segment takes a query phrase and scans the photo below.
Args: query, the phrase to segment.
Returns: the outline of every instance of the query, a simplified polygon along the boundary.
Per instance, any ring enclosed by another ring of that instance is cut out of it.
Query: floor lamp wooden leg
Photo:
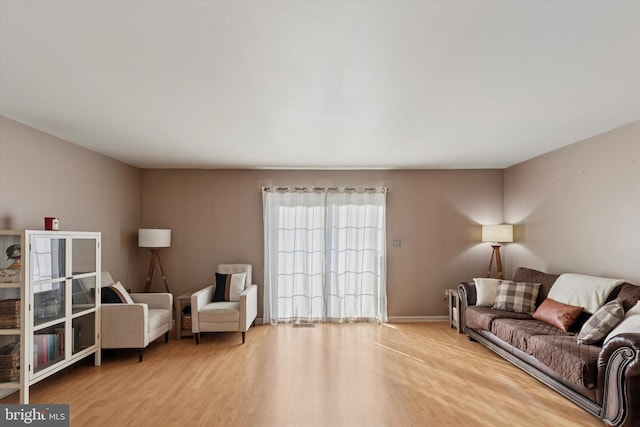
[[[493,246],[496,256],[497,273],[498,279],[503,279],[503,273],[501,259],[500,250],[500,246]]]
[[[492,253],[486,277],[489,278],[491,275],[492,266],[495,255],[497,270],[497,279],[503,279],[503,273],[501,260],[500,249],[500,245],[492,245],[493,250]]]
[[[166,292],[170,293],[171,292],[168,285],[162,264],[159,252],[157,249],[151,249],[151,255],[149,267],[147,275],[144,286],[144,292],[146,293],[150,292],[152,280],[155,268],[156,261],[157,261],[165,287]]]
[[[491,275],[492,266],[495,253],[495,250],[493,250],[491,256],[488,268],[486,277],[489,278]]]
[[[151,253],[150,262],[147,275],[145,282],[144,288],[144,292],[146,293],[150,292],[150,290],[152,279],[154,272],[155,263],[157,255],[157,250],[153,249],[151,249]]]
[[[158,252],[156,256],[161,273],[162,278],[164,282],[166,292],[170,293],[171,292],[168,285],[163,268],[160,257],[159,252]]]
[[[162,264],[159,252],[157,249],[151,249],[152,254],[150,262],[148,274],[145,282],[144,291],[146,293],[150,292],[151,284],[154,270],[156,261],[156,259],[158,264],[164,284],[166,292],[171,293],[170,289],[168,285]],[[175,300],[172,305],[175,312]]]

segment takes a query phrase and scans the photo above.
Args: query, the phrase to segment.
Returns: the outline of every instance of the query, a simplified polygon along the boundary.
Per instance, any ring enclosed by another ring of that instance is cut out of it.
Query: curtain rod
[[[313,186],[309,187],[303,186],[298,187],[294,186],[265,186],[261,188],[263,192],[296,193],[321,193],[325,192],[338,193],[342,192],[347,193],[386,193],[390,191],[389,187],[335,187]]]

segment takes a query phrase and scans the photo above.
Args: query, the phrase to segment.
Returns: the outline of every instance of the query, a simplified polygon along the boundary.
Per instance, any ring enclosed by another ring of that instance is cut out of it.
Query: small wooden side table
[[[178,340],[184,337],[188,337],[192,336],[191,326],[187,329],[183,329],[183,323],[184,319],[182,313],[183,309],[191,304],[191,293],[186,293],[181,295],[176,298],[176,336]],[[191,316],[189,316],[189,320],[191,320]]]
[[[450,327],[456,329],[458,333],[461,333],[461,326],[459,320],[459,297],[456,289],[446,289],[449,313],[449,319]]]

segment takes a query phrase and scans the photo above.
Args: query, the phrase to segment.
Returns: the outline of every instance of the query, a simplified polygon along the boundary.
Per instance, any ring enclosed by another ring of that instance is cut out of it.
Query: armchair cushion
[[[173,298],[172,294],[168,293],[132,293],[130,295],[135,303],[143,303],[148,305],[149,309],[163,309],[171,311],[173,303]]]
[[[148,308],[148,326],[149,330],[154,330],[152,329],[158,328],[171,323],[171,311],[164,309],[154,309]]]
[[[217,272],[215,273],[216,281],[216,285],[212,300],[212,302],[227,301],[239,301],[239,297],[245,287],[246,272],[229,274],[222,274]]]
[[[201,322],[239,322],[240,308],[238,302],[222,302],[209,303],[199,310],[199,317]]]

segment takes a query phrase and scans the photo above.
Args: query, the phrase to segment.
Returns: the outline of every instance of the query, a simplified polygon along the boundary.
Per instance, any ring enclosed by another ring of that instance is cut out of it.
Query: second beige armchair
[[[192,330],[196,344],[200,344],[200,336],[202,332],[241,332],[243,345],[245,341],[245,334],[255,321],[257,314],[257,285],[251,283],[252,274],[252,264],[219,264],[215,272],[225,275],[238,275],[234,277],[229,277],[230,286],[236,289],[227,289],[226,296],[222,289],[218,289],[219,295],[225,295],[224,300],[213,302],[216,292],[216,285],[211,285],[192,294],[191,301]],[[231,281],[244,278],[243,282],[234,283]]]

